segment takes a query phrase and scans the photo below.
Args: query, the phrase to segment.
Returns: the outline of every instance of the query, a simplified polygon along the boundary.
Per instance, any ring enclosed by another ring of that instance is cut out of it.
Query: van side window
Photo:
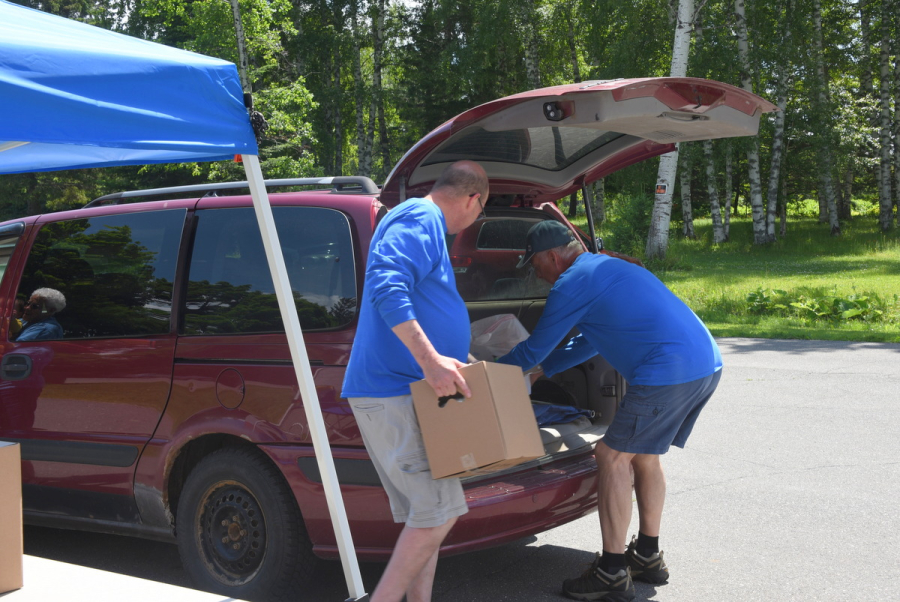
[[[198,220],[189,273],[184,313],[184,333],[190,335],[285,332],[256,218],[252,208],[231,208],[197,211]],[[331,209],[308,207],[273,207],[273,213],[301,326],[305,330],[337,329],[352,322],[356,313],[356,276],[349,221],[341,212]]]
[[[174,278],[178,251],[186,214],[184,208],[69,220],[46,224],[39,231],[29,256],[18,291],[19,295],[26,299],[36,288],[47,287],[61,291],[66,299],[66,307],[55,316],[63,328],[65,338],[121,337],[169,333]]]

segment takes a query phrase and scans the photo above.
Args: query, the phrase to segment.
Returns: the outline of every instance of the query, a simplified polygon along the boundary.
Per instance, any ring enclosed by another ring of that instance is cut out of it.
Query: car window
[[[19,238],[24,229],[21,223],[0,227],[0,282],[2,282],[7,267]]]
[[[524,253],[526,233],[540,218],[504,217],[492,217],[477,221],[447,242],[459,292],[465,301],[507,300],[544,298],[549,291],[550,285],[536,278],[530,265],[523,268],[516,268],[516,264]]]
[[[520,164],[552,171],[562,170],[604,145],[620,138],[625,134],[575,127],[546,127],[511,130],[489,131],[479,127],[472,127],[460,131],[438,147],[423,165],[424,166],[465,159],[488,162],[497,161]]]
[[[190,267],[185,307],[184,331],[187,335],[285,332],[255,215],[252,208],[205,209],[196,213],[198,221]],[[356,279],[349,221],[343,213],[332,209],[305,207],[274,207],[273,213],[301,326],[305,330],[332,329],[348,325],[356,314]]]
[[[59,290],[66,297],[66,307],[54,317],[63,328],[65,338],[119,337],[169,333],[174,276],[178,250],[186,214],[184,209],[156,211],[53,222],[41,227],[30,253],[19,288],[19,295],[27,299],[35,289],[46,287]]]

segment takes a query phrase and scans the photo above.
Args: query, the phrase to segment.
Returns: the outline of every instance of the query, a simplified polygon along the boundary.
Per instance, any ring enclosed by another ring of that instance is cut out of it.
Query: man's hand
[[[454,395],[458,392],[463,393],[467,398],[471,397],[471,392],[463,377],[459,372],[459,368],[467,365],[450,357],[436,354],[427,365],[422,365],[426,382],[431,386],[439,397]]]
[[[394,326],[392,330],[410,351],[414,358],[422,369],[425,379],[432,387],[439,397],[454,395],[459,392],[471,398],[471,391],[459,371],[465,364],[453,358],[438,354],[416,320],[410,320]]]

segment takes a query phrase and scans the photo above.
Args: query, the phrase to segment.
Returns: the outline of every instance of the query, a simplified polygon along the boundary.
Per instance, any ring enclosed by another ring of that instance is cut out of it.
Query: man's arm
[[[471,391],[458,369],[467,365],[453,358],[438,354],[417,321],[413,319],[398,324],[391,329],[409,350],[423,371],[425,379],[432,387],[439,396],[453,395],[460,391],[467,397],[471,397]]]

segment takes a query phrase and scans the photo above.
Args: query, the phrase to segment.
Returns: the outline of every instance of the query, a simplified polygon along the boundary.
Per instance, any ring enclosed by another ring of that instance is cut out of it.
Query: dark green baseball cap
[[[572,233],[566,226],[559,222],[554,220],[543,220],[530,228],[527,234],[525,254],[515,267],[521,268],[527,265],[532,259],[535,253],[566,245],[574,239]]]

